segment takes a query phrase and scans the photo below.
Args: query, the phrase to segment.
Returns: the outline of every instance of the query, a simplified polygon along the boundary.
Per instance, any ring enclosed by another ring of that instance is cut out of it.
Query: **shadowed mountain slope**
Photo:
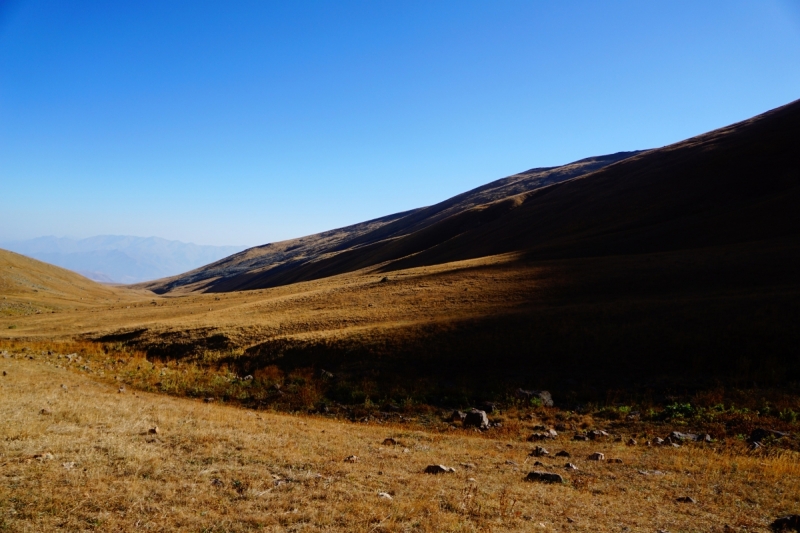
[[[632,154],[621,154],[585,160],[554,169],[536,169],[489,184],[434,206],[339,230],[335,239],[326,234],[255,248],[187,274],[146,285],[155,292],[168,292],[180,288],[217,292],[263,288],[339,274],[381,264],[386,271],[518,251],[543,259],[668,251],[776,239],[796,239],[800,233],[800,217],[796,208],[800,195],[800,103],[795,102],[755,117],[663,148]]]
[[[638,153],[634,152],[620,152],[615,154],[588,158],[558,167],[535,168],[503,179],[497,180],[434,205],[391,215],[362,223],[314,235],[252,248],[184,274],[139,285],[159,293],[193,290],[220,292],[275,286],[349,271],[376,263],[375,258],[387,254],[383,252],[373,257],[370,252],[413,235],[477,207],[589,173]]]

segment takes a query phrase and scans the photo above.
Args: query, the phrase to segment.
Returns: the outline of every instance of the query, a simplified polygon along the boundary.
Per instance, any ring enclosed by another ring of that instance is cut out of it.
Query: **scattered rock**
[[[527,474],[524,481],[534,482],[559,483],[563,483],[564,481],[563,477],[559,474],[549,472],[539,471],[532,471]]]
[[[684,503],[688,503],[693,504],[697,503],[695,499],[689,496],[684,496],[676,499],[677,502]]]
[[[618,458],[611,458],[606,461],[609,463],[621,464],[623,463],[622,459]]]
[[[457,410],[455,410],[450,416],[448,420],[448,421],[455,422],[464,422],[467,416],[465,412]]]
[[[67,391],[65,390],[68,390],[67,386],[63,384],[61,384],[60,386],[63,390]]]
[[[393,446],[398,444],[396,440],[393,438],[389,437],[385,439],[384,439],[382,443],[383,445],[388,446]]]
[[[346,457],[343,462],[354,463],[358,462],[359,458],[357,456],[353,455]]]
[[[665,475],[664,472],[657,470],[650,471],[642,470],[638,470],[639,474],[648,476],[651,475]]]
[[[46,408],[42,408],[40,411],[40,414],[43,415],[47,416],[52,415],[52,411]]]
[[[379,492],[378,494],[379,498],[383,499],[392,500],[393,498],[391,495],[385,492]]]
[[[557,457],[565,457],[569,458],[570,456],[569,452],[568,452],[565,450],[561,450],[554,455]]]
[[[32,458],[42,461],[47,461],[52,460],[55,458],[53,454],[48,452],[40,454],[35,454]]]
[[[665,441],[662,439],[658,437],[657,437],[652,441],[654,445],[658,445],[659,446],[663,445]]]
[[[217,478],[213,478],[211,481],[211,484],[216,487],[222,487],[225,485],[224,484],[221,480]]]
[[[527,439],[528,442],[532,442],[537,441],[546,440],[551,438],[551,435],[548,433],[541,433],[537,432],[530,435]]]
[[[460,463],[460,466],[466,469],[472,469],[476,468],[476,465],[472,463]]]
[[[324,369],[320,369],[320,377],[323,379],[329,380],[334,378],[335,377],[333,373]]]
[[[148,431],[149,434],[159,434],[160,432],[158,426],[151,427]]]
[[[430,465],[425,468],[424,473],[429,474],[436,474],[453,473],[457,471],[454,468],[441,465]]]
[[[497,404],[494,402],[485,401],[487,402],[481,402],[480,406],[484,412],[485,411],[488,414],[494,413],[497,409]]]
[[[242,377],[242,381],[251,381],[255,378],[251,375],[246,375],[243,379]]]
[[[757,428],[751,432],[750,439],[748,439],[752,442],[760,442],[768,437],[772,437],[778,439],[789,435],[783,432],[761,428]]]
[[[637,442],[635,438],[631,438],[627,441],[627,445],[630,446],[636,446],[637,444]]]
[[[669,442],[681,442],[686,440],[689,441],[696,441],[699,439],[699,435],[691,433],[685,433],[676,431],[672,431],[666,440]]]
[[[511,460],[506,460],[505,463],[507,465],[515,466],[515,467],[519,466],[518,463],[515,462]]]
[[[520,398],[529,401],[534,399],[538,399],[543,407],[553,407],[554,404],[551,393],[547,391],[525,390],[520,388],[516,391],[516,395]]]
[[[545,466],[545,464],[538,460],[533,463],[533,466]]]
[[[122,393],[125,392],[125,388],[126,387],[122,386],[118,388],[118,393]]]
[[[582,434],[577,434],[573,436],[573,440],[576,441],[587,441],[588,439],[588,437],[586,435]]]
[[[475,427],[481,429],[487,429],[489,426],[489,421],[485,411],[480,410],[476,409],[471,409],[466,415],[463,421],[464,427]]]
[[[538,446],[533,450],[531,451],[529,455],[531,456],[540,457],[549,455],[549,451],[544,448],[540,446]]]
[[[565,468],[568,470],[578,470],[578,467],[572,463],[566,463]]]
[[[66,463],[62,463],[62,467],[68,470],[72,469],[76,467],[76,463],[74,462],[64,462]]]
[[[599,452],[595,452],[588,457],[588,460],[599,461],[603,461],[605,458],[604,454]]]
[[[790,515],[778,518],[770,524],[771,529],[776,532],[782,532],[790,530],[800,531],[800,515]]]
[[[596,440],[600,438],[608,437],[609,435],[606,431],[602,430],[593,430],[587,433],[587,435],[590,440]]]
[[[215,400],[215,398],[211,397],[207,397],[203,399],[204,404],[205,403],[213,403]]]

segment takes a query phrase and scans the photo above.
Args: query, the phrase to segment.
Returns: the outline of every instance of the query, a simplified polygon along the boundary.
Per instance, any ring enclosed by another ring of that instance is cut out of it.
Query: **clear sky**
[[[748,117],[800,98],[800,0],[640,1],[341,1],[79,1],[0,0],[0,242],[46,235],[85,237],[100,234],[150,235],[205,244],[261,244],[317,232],[433,203],[487,182],[531,167],[556,165],[593,155],[665,145]]]

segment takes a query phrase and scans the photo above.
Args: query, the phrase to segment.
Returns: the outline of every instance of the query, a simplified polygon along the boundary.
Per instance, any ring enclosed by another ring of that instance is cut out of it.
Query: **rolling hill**
[[[133,300],[126,306],[100,300],[87,309],[14,318],[15,331],[0,323],[0,336],[7,338],[81,338],[143,351],[152,359],[189,361],[246,376],[274,367],[313,384],[318,394],[345,404],[379,398],[463,405],[474,398],[499,398],[515,388],[547,388],[567,402],[595,401],[614,390],[650,398],[717,387],[789,386],[800,379],[796,346],[800,343],[800,212],[796,208],[800,196],[800,101],[756,117],[661,149],[585,160],[563,167],[528,171],[432,206],[301,239],[254,248],[180,276],[125,290]],[[332,382],[314,382],[320,368],[337,376]]]
[[[413,266],[430,265],[522,250],[539,259],[656,252],[769,240],[795,240],[800,233],[800,220],[794,207],[800,199],[800,165],[797,140],[800,136],[800,102],[795,102],[760,116],[659,149],[587,159],[562,167],[533,170],[492,183],[433,206],[305,238],[254,248],[183,275],[144,285],[159,294],[182,289],[218,292],[263,288],[349,272],[381,264],[386,271]]]
[[[109,283],[135,283],[182,273],[244,249],[240,246],[211,246],[173,241],[155,237],[142,237],[111,235],[103,235],[82,239],[43,237],[22,241],[0,244],[4,248],[77,272],[93,280]]]
[[[306,237],[255,247],[184,274],[139,285],[158,293],[198,290],[206,292],[221,292],[269,287],[341,273],[376,263],[371,257],[371,251],[404,238],[408,239],[432,227],[438,227],[457,215],[506,198],[580,176],[634,155],[639,152],[620,152],[615,154],[588,158],[558,167],[536,168],[490,183],[431,206],[400,213]],[[344,267],[335,266],[344,258],[356,254],[362,261],[350,262]]]

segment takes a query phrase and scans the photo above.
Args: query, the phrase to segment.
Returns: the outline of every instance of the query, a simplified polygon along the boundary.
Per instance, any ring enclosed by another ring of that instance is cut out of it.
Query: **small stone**
[[[390,437],[383,440],[382,444],[386,446],[393,446],[398,444],[396,440],[393,438]]]
[[[631,438],[627,441],[627,445],[630,446],[636,446],[637,444],[637,442],[635,438]]]
[[[243,378],[241,379],[244,381],[252,381],[254,379],[252,375],[247,375]]]
[[[794,514],[796,515],[789,515],[779,518],[772,522],[770,526],[773,531],[778,532],[786,531],[794,529],[796,531],[800,531],[800,515]]]
[[[149,434],[159,434],[160,430],[159,430],[158,426],[151,427],[148,431]]]
[[[47,452],[45,453],[39,454],[35,454],[32,458],[42,461],[54,460],[54,456],[52,453]]]
[[[599,452],[595,452],[588,457],[588,460],[599,461],[603,461],[605,458],[604,454]]]
[[[62,467],[68,470],[72,469],[76,467],[76,463],[74,462],[64,462],[66,463],[62,463]]]
[[[125,392],[125,387],[120,387],[119,386],[118,393],[122,393]]]
[[[392,500],[393,498],[391,495],[385,492],[379,492],[378,494],[379,498],[383,499]]]
[[[606,461],[609,463],[621,464],[623,463],[622,459],[618,458],[611,458]]]
[[[47,416],[52,415],[52,411],[46,408],[44,408],[40,410],[40,414],[43,415]]]
[[[566,451],[566,450],[562,450],[555,454],[556,457],[564,457],[569,458],[570,456],[569,452]]]
[[[538,446],[533,450],[531,451],[529,455],[531,456],[540,457],[549,455],[549,451],[544,448],[540,446]]]
[[[459,463],[461,467],[465,468],[466,469],[472,469],[476,468],[475,464],[471,463]]]
[[[564,481],[563,477],[559,474],[541,471],[532,471],[526,476],[525,481],[532,481],[551,483],[563,483]]]
[[[357,456],[353,455],[346,457],[343,462],[354,463],[358,462],[359,458]]]
[[[578,441],[587,441],[588,439],[589,438],[585,435],[581,434],[577,434],[573,436],[573,440]]]
[[[689,503],[693,504],[697,503],[695,499],[689,496],[684,496],[676,499],[677,502],[684,503]]]
[[[486,412],[477,409],[473,409],[468,412],[463,420],[464,427],[475,427],[481,429],[487,429],[489,426],[489,421]]]
[[[204,403],[213,403],[215,400],[215,398],[211,397],[207,397],[203,399]]]
[[[455,422],[461,422],[463,423],[466,418],[467,414],[464,411],[454,410],[448,419],[448,421]]]
[[[662,439],[658,437],[657,437],[652,441],[654,445],[658,445],[659,446],[663,445],[665,441]]]
[[[578,470],[578,467],[572,463],[566,463],[565,468],[568,470]]]
[[[436,474],[453,473],[457,471],[454,468],[441,465],[430,465],[425,468],[424,473],[429,474]]]

